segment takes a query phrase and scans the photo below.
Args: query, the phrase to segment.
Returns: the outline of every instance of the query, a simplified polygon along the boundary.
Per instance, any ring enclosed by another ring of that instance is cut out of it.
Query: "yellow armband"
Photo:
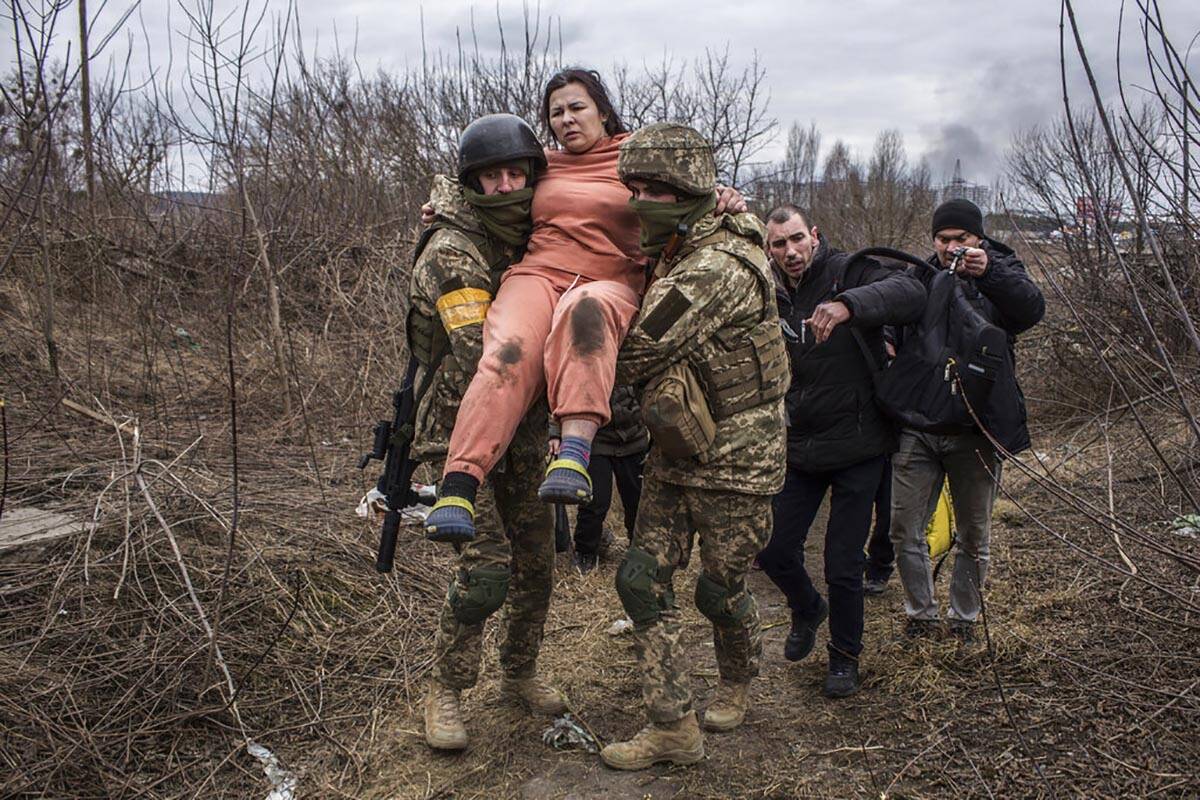
[[[474,288],[462,288],[445,293],[436,301],[436,308],[447,332],[469,325],[481,324],[485,318],[493,296],[488,291]]]

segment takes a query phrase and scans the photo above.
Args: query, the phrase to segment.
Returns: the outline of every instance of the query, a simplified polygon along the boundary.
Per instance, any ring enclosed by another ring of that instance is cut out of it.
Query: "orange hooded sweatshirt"
[[[613,280],[627,285],[640,295],[645,288],[644,257],[639,247],[640,229],[638,219],[629,206],[630,191],[617,177],[618,146],[629,134],[620,134],[598,141],[587,153],[573,154],[564,150],[547,150],[548,168],[536,185],[532,206],[533,229],[524,258],[507,270],[506,275],[533,273],[549,268],[592,280]]]

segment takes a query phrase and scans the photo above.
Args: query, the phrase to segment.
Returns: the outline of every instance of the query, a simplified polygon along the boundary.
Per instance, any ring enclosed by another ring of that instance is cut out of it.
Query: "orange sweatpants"
[[[462,400],[450,440],[445,472],[465,472],[482,481],[504,454],[519,423],[545,386],[551,413],[561,421],[582,418],[603,426],[610,417],[609,399],[614,385],[617,353],[632,320],[638,310],[640,297],[630,286],[618,281],[593,281],[561,270],[531,267],[506,275],[488,311],[483,330],[483,352],[478,368]]]

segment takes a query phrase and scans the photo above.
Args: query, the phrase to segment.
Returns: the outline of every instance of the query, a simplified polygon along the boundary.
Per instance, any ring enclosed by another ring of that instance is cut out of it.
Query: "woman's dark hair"
[[[544,91],[542,103],[542,118],[553,140],[558,143],[550,122],[549,114],[550,98],[553,92],[571,83],[578,83],[582,85],[596,106],[601,116],[606,118],[604,124],[605,133],[610,136],[628,131],[612,104],[607,91],[597,71],[573,67],[562,69],[550,78]]]

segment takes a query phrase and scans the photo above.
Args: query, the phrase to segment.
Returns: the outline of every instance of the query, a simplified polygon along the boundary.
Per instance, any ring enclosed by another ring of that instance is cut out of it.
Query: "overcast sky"
[[[771,93],[771,113],[781,124],[767,157],[781,155],[788,124],[816,122],[826,146],[839,137],[860,153],[867,153],[876,134],[887,127],[901,130],[911,157],[927,157],[936,178],[947,174],[961,157],[966,178],[990,183],[1002,168],[1004,151],[1015,130],[1052,119],[1062,110],[1058,68],[1058,3],[1051,0],[1008,0],[1004,2],[883,0],[732,0],[728,1],[602,0],[598,2],[543,3],[540,16],[561,31],[565,61],[596,67],[607,74],[615,61],[638,67],[659,62],[665,53],[686,60],[727,44],[740,65],[757,52]],[[457,31],[468,35],[473,12],[481,48],[495,47],[497,4],[450,0],[420,3],[407,0],[297,0],[307,52],[354,49],[364,70],[398,68],[420,62],[422,15],[429,48],[453,50]],[[1119,0],[1077,0],[1077,14],[1106,93],[1113,93]],[[160,66],[166,59],[168,39],[174,40],[175,59],[181,58],[184,15],[171,0],[144,0],[138,12],[150,43],[149,59]],[[1166,26],[1181,51],[1200,29],[1200,1],[1160,0]],[[1144,56],[1134,30],[1126,30],[1124,59],[1132,83],[1145,83]],[[511,35],[522,30],[521,0],[500,0],[499,13]],[[94,30],[103,30],[129,3],[109,0]],[[1081,70],[1073,66],[1072,90],[1084,101]],[[72,7],[61,25],[65,37],[70,35],[76,9]],[[1200,46],[1196,45],[1190,62],[1194,75],[1200,75]],[[217,8],[236,9],[239,3],[217,0]],[[5,32],[5,46],[12,52],[11,30]],[[147,61],[144,44],[138,43],[140,61]]]

